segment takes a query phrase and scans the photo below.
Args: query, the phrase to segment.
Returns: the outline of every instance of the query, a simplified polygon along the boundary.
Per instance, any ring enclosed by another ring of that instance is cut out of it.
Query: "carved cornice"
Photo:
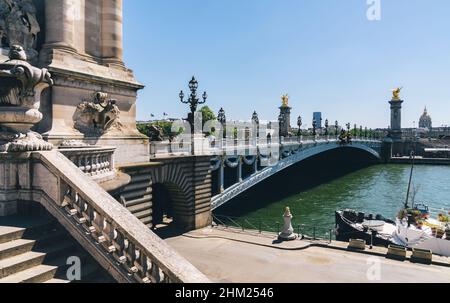
[[[52,75],[56,86],[62,87],[75,88],[92,91],[98,91],[100,90],[106,93],[113,95],[120,95],[130,97],[137,97],[137,90],[140,89],[135,86],[124,83],[119,84],[115,81],[111,81],[111,80],[82,74],[78,75],[75,75],[71,73],[63,72],[61,73],[57,71],[52,70]]]

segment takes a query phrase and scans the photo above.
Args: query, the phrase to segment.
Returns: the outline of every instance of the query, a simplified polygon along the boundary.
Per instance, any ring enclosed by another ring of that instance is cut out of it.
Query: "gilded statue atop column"
[[[289,107],[289,96],[286,94],[281,97],[282,101],[282,107]]]
[[[392,100],[395,101],[399,101],[401,100],[400,97],[401,90],[404,88],[400,87],[392,90],[393,95]]]

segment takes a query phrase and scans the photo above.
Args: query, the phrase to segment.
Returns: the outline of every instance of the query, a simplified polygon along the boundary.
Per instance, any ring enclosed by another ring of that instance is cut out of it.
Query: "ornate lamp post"
[[[368,137],[368,129],[369,128],[365,127],[364,134],[365,139],[369,138]]]
[[[336,141],[338,139],[339,135],[338,133],[339,125],[338,121],[336,119],[335,124],[335,129]]]
[[[190,106],[190,113],[188,116],[188,120],[191,125],[191,132],[194,133],[194,121],[195,113],[197,110],[198,105],[205,104],[208,97],[208,96],[206,92],[204,92],[202,96],[202,100],[199,99],[197,95],[198,83],[194,76],[193,76],[190,82],[189,83],[189,88],[191,92],[189,98],[186,100],[184,100],[185,95],[183,91],[181,91],[179,95],[180,99],[183,104],[189,104]]]
[[[225,112],[223,108],[221,108],[218,113],[217,119],[219,123],[221,123],[223,125],[227,124],[226,123],[226,117]]]
[[[257,138],[259,137],[259,117],[256,111],[255,110],[252,116],[252,121],[256,126],[256,130],[255,128],[256,134],[254,137]]]
[[[316,133],[317,123],[316,119],[313,119],[312,125],[313,127],[313,132],[314,142],[316,139]]]
[[[325,135],[327,138],[328,139],[329,122],[329,121],[327,118],[325,121]]]
[[[252,116],[252,121],[256,123],[255,124],[259,125],[259,117],[256,111],[255,110]]]
[[[221,108],[218,113],[217,118],[218,122],[222,125],[222,133],[225,134],[226,134],[226,116],[225,112],[223,108]],[[224,137],[223,134],[222,137]]]
[[[359,137],[362,138],[363,136],[363,128],[361,124],[360,128]]]
[[[301,137],[301,132],[302,134],[301,129],[302,125],[303,125],[302,121],[302,117],[300,115],[297,120],[298,132],[298,136]]]

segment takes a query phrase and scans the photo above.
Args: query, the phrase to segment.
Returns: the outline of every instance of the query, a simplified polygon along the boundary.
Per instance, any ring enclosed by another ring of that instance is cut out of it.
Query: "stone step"
[[[61,282],[66,280],[66,283],[72,282],[66,279],[67,270],[69,265],[67,265],[67,257],[60,257],[58,259],[46,262],[48,264],[41,264],[6,277],[7,278],[0,279],[0,283],[40,283],[55,279]],[[66,255],[79,255],[81,262],[81,274],[83,279],[99,270],[99,266],[89,261],[87,254],[82,253],[82,255],[77,251],[73,251],[73,253],[69,253]]]
[[[71,283],[71,281],[62,279],[54,278],[53,278],[49,280],[42,283],[53,284],[66,284]]]
[[[151,209],[151,204],[149,203],[140,203],[142,204],[137,204],[133,206],[128,206],[127,208],[132,214],[136,213],[149,209]]]
[[[152,191],[148,189],[145,189],[141,190],[137,190],[121,194],[121,197],[127,201],[136,200],[134,199],[139,199],[143,198],[152,194]]]
[[[44,235],[37,238],[36,240],[32,239],[19,239],[0,244],[0,260],[2,260],[19,255],[20,254],[31,251],[34,248],[38,248],[51,242],[62,238],[68,235],[64,231],[56,230],[56,231],[44,234]]]
[[[66,240],[55,243],[51,246],[40,250],[42,251],[32,251],[28,252],[9,258],[0,261],[0,279],[19,272],[41,264],[46,260],[59,257],[64,253],[74,249],[75,243],[71,241]]]
[[[55,221],[48,218],[38,218],[28,217],[13,216],[7,217],[0,218],[0,244],[19,239],[23,238],[27,238],[33,236],[34,234],[39,233],[52,228],[55,224]]]
[[[150,209],[146,209],[146,210],[135,213],[134,214],[138,219],[142,219],[147,217],[152,216],[152,210]]]
[[[130,207],[140,204],[148,203],[146,204],[150,205],[151,204],[152,198],[150,195],[149,197],[139,198],[140,199],[131,200],[126,202],[126,206],[127,208]]]
[[[47,281],[55,276],[60,266],[53,265],[49,265],[41,264],[30,268],[8,276],[6,278],[0,279],[0,283],[39,283]]]
[[[152,216],[148,216],[148,217],[141,218],[140,221],[144,224],[149,227],[153,227],[152,226],[153,217]]]
[[[129,192],[137,190],[147,189],[147,188],[151,187],[151,186],[150,182],[146,181],[142,182],[135,182],[135,180],[133,180],[130,184],[126,186],[123,192]]]

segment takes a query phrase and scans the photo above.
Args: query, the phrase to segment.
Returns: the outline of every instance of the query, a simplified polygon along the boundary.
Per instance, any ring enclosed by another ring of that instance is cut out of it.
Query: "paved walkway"
[[[215,228],[207,228],[165,240],[176,250],[213,281],[218,282],[234,282],[238,283],[265,282],[284,283],[288,282],[337,283],[368,283],[379,282],[396,283],[401,282],[450,283],[450,270],[448,258],[437,258],[444,266],[415,264],[408,261],[401,262],[384,258],[386,248],[375,248],[370,254],[356,253],[344,250],[346,243],[332,242],[329,249],[326,242],[318,243],[324,247],[316,247],[317,242],[302,241],[282,242],[274,241],[274,235],[266,234],[262,235],[240,232],[236,230],[228,231]]]

